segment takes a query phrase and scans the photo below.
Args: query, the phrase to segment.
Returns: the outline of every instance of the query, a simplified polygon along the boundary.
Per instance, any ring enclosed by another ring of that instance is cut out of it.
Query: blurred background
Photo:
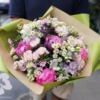
[[[89,0],[90,4],[91,14],[90,16],[91,20],[90,19],[91,23],[90,26],[92,29],[100,34],[100,0]]]
[[[98,70],[98,71],[94,73],[91,77],[81,80],[75,83],[74,88],[74,90],[72,96],[68,99],[71,100],[100,100],[100,70]],[[12,77],[10,77],[10,81],[13,87],[11,91],[5,91],[5,94],[1,96],[0,95],[0,100],[33,100],[32,98],[29,94],[29,89],[27,88],[21,83],[17,80]],[[100,0],[89,0],[90,4],[91,13],[90,16],[90,20],[91,24],[90,25],[91,29],[92,29],[98,33],[100,34]],[[11,22],[11,19],[10,19],[8,14],[10,5],[10,0],[0,0],[0,26],[6,25],[7,23]],[[49,90],[48,96],[48,100],[51,100],[51,93]],[[2,83],[0,80],[0,84]],[[0,74],[2,73],[1,71]]]

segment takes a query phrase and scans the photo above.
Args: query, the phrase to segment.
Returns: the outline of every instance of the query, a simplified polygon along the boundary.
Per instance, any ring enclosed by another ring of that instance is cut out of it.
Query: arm
[[[11,18],[13,22],[14,21],[18,19],[20,18]]]
[[[9,14],[12,19],[12,21],[17,20],[19,18],[25,18],[26,14],[25,16],[25,4],[24,0],[10,0],[10,5]]]

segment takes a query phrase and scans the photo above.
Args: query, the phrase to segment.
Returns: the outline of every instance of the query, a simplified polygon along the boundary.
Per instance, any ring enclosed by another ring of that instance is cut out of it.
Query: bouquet
[[[14,63],[14,67],[16,70],[20,70],[26,73],[29,81],[36,81],[38,84],[43,85],[46,83],[58,81],[67,80],[73,77],[79,76],[86,63],[86,62],[88,55],[88,50],[86,45],[83,41],[83,36],[79,34],[79,33],[74,27],[70,26],[65,23],[61,21],[60,21],[55,17],[54,17],[49,16],[41,20],[34,20],[34,21],[27,24],[22,24],[20,23],[17,30],[19,34],[18,35],[16,38],[12,39],[8,39],[8,43],[10,44],[11,49],[10,54],[13,58],[15,60]]]
[[[99,69],[100,69],[100,64],[98,58],[99,60],[100,55],[99,50],[100,52],[100,36],[96,33],[72,17],[60,10],[54,7],[51,7],[44,16],[40,19],[39,20],[35,20],[32,22],[25,19],[20,19],[0,28],[0,54],[1,56],[3,61],[1,67],[0,65],[0,70],[2,70],[8,72],[8,71],[26,86],[31,90],[38,94],[40,94],[49,90],[61,84],[68,84],[89,76],[95,71]]]

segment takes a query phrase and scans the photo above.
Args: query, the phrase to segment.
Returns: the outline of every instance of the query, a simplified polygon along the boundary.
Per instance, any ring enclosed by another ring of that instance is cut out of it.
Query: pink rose
[[[61,38],[58,38],[60,37],[53,35],[49,35],[51,36],[47,36],[46,39],[45,45],[48,49],[52,50],[53,49],[52,46],[53,43],[57,43],[62,44],[62,42]]]
[[[87,58],[88,54],[88,52],[85,48],[81,48],[81,56],[83,60]]]
[[[46,83],[53,82],[56,80],[56,72],[47,68],[45,69],[44,70],[44,71],[36,77],[36,80],[38,84],[43,85]]]
[[[32,61],[32,57],[33,59],[32,55],[33,57],[32,52],[31,50],[26,50],[28,51],[24,52],[24,53],[23,57],[24,55],[24,60],[27,61]]]
[[[25,51],[30,50],[30,46],[29,42],[25,42],[21,41],[21,43],[20,41],[16,49],[16,52],[18,56],[22,56]]]

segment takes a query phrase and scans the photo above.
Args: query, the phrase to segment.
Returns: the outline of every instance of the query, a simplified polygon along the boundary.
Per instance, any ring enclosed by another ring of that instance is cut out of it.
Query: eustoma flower
[[[49,54],[49,52],[45,47],[41,47],[37,49],[33,54],[33,60],[35,60],[35,61],[39,59],[41,55],[45,54]]]
[[[28,51],[24,52],[24,56],[23,54],[24,57],[24,60],[27,61],[32,61],[32,51],[30,50],[26,50]]]
[[[26,71],[27,67],[26,69],[26,64],[24,60],[20,60],[19,62],[18,60],[18,65],[20,70],[22,71]]]
[[[44,71],[36,77],[36,80],[38,84],[42,85],[46,83],[53,82],[56,80],[56,72],[47,68],[45,69],[44,70]]]
[[[39,45],[40,41],[40,39],[36,37],[36,38],[31,41],[30,44],[31,48],[34,48]]]

